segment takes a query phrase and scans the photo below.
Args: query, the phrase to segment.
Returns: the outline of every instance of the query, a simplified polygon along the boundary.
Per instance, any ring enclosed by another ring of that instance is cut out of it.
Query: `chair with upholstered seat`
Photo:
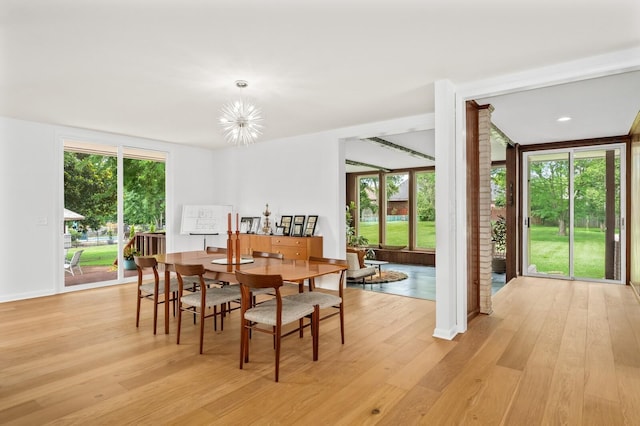
[[[312,346],[314,362],[318,357],[318,342],[319,334],[318,323],[319,307],[308,304],[293,301],[281,296],[280,292],[283,282],[281,275],[270,275],[252,274],[236,270],[236,278],[240,284],[242,296],[241,303],[241,334],[240,357],[240,369],[243,369],[243,365],[249,361],[249,331],[256,331],[273,335],[275,340],[275,381],[279,382],[279,368],[282,333],[282,326],[299,320],[309,315],[312,317],[312,333],[313,339]],[[275,294],[275,298],[255,306],[252,301],[252,292],[258,289],[272,289]],[[268,329],[262,326],[271,326]]]
[[[80,274],[84,274],[80,266],[79,261],[80,263],[80,258],[84,250],[77,250],[73,255],[71,259],[67,261],[66,258],[66,252],[65,255],[65,259],[64,268],[65,272],[69,272],[72,276],[76,276],[75,275],[73,267],[77,268],[80,272]]]
[[[204,276],[204,281],[207,286],[210,287],[214,285],[218,286],[227,285],[228,283],[217,279]],[[206,254],[224,254],[227,252],[226,248],[222,248],[211,246],[206,246]],[[184,276],[183,279],[186,285],[192,284],[196,290],[200,282],[197,276],[192,277]]]
[[[175,269],[178,276],[179,287],[178,288],[178,317],[177,344],[180,344],[182,312],[184,311],[197,314],[200,321],[200,346],[199,353],[203,354],[204,323],[205,318],[214,317],[214,329],[217,329],[217,317],[220,316],[221,330],[224,328],[224,316],[228,303],[238,299],[238,290],[227,287],[220,288],[216,287],[209,288],[205,283],[204,278],[205,270],[203,264],[190,265],[180,264],[176,264]],[[197,278],[199,285],[199,290],[188,294],[184,293],[185,277]],[[212,313],[206,314],[207,309],[212,309]]]
[[[346,276],[349,281],[357,281],[361,280],[364,288],[366,277],[374,276],[377,272],[375,267],[368,267],[364,265],[364,252],[357,251],[351,250],[347,250],[346,256],[348,264],[348,269],[346,273]]]
[[[159,304],[169,302],[164,300],[159,300],[159,295],[165,296],[165,281],[160,279],[157,268],[158,264],[155,257],[150,257],[134,256],[134,260],[138,274],[137,295],[136,327],[140,326],[139,325],[141,302],[142,299],[149,299],[153,298],[154,308],[153,333],[156,334],[157,324],[157,309]],[[169,301],[174,301],[174,316],[175,314],[175,302],[178,291],[179,284],[177,278],[171,278],[169,291],[173,296]],[[153,274],[153,282],[143,283],[143,275],[149,268]]]
[[[284,255],[281,253],[268,252],[252,250],[252,257],[270,258],[277,259],[284,259]]]
[[[344,342],[344,325],[343,294],[345,269],[334,275],[338,275],[338,295],[315,289],[315,281],[313,278],[309,280],[309,291],[299,293],[285,296],[287,299],[302,303],[306,303],[314,305],[318,305],[320,309],[332,309],[332,312],[319,317],[319,321],[327,319],[336,315],[340,315],[340,328],[342,345]],[[348,267],[347,260],[317,257],[309,257],[309,263],[328,263]],[[300,320],[300,330],[302,336],[302,329],[311,324],[303,325],[303,320]]]

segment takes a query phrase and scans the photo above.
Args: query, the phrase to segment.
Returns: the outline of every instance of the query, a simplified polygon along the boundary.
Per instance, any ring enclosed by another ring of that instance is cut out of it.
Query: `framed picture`
[[[284,227],[282,226],[276,226],[275,234],[273,235],[284,235]]]
[[[303,224],[295,224],[294,222],[291,232],[290,236],[303,236]]]
[[[283,233],[281,234],[286,236],[290,234],[290,233],[293,217],[291,216],[281,216],[281,221],[279,226],[283,228]]]
[[[241,233],[248,233],[251,231],[252,223],[252,218],[250,217],[242,217],[240,223],[240,229],[239,229]]]
[[[260,229],[260,225],[261,219],[260,217],[253,217],[252,220],[251,226],[250,233],[255,234],[257,234],[258,233]]]
[[[304,236],[313,236],[315,231],[316,226],[318,217],[317,215],[310,215],[308,217],[304,233]]]

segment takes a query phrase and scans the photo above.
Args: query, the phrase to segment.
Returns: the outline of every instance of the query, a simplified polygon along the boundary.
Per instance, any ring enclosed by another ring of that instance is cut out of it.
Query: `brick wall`
[[[479,235],[479,241],[480,249],[479,258],[480,280],[480,313],[487,314],[492,313],[492,302],[491,298],[492,282],[492,264],[491,229],[491,184],[490,180],[491,164],[491,147],[490,140],[491,118],[492,107],[479,109],[478,133],[479,137],[479,222],[480,226]]]

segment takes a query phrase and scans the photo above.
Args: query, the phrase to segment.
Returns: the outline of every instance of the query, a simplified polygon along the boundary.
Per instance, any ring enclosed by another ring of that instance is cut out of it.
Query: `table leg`
[[[169,304],[170,294],[170,273],[169,268],[165,266],[164,278],[165,280],[164,303],[164,314],[165,334],[169,334],[169,308],[170,302]]]

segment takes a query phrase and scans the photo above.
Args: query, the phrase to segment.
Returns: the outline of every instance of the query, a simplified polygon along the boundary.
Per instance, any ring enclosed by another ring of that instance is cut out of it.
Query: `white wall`
[[[339,247],[343,228],[343,217],[337,214],[336,210],[344,196],[344,168],[340,169],[339,150],[339,141],[333,136],[325,133],[259,143],[246,147],[232,147],[215,152],[216,174],[216,201],[220,204],[233,204],[236,211],[242,216],[258,216],[262,217],[261,226],[264,222],[263,213],[268,202],[271,213],[270,218],[273,229],[282,215],[319,215],[316,235],[323,235],[325,256],[340,257]]]
[[[0,256],[0,266],[3,272],[0,282],[0,301],[14,300],[53,294],[64,290],[64,272],[62,268],[63,200],[63,182],[62,165],[63,153],[62,138],[67,137],[85,141],[158,150],[168,152],[167,173],[168,178],[167,221],[168,232],[172,235],[168,242],[170,250],[200,249],[203,241],[189,240],[189,236],[179,236],[180,213],[182,204],[213,203],[214,190],[209,184],[213,180],[213,151],[155,141],[65,127],[23,121],[0,117],[0,157],[2,162],[0,185],[2,236]]]
[[[374,136],[433,128],[433,115],[423,115],[376,123],[372,123],[315,134],[261,142],[247,148],[233,147],[217,150],[208,150],[163,142],[87,130],[29,122],[0,117],[0,131],[2,166],[2,179],[0,183],[1,217],[4,227],[1,256],[3,275],[0,285],[0,302],[53,294],[65,290],[62,266],[63,203],[62,140],[66,138],[116,146],[120,145],[167,152],[167,242],[169,251],[197,250],[203,247],[202,237],[179,235],[181,214],[183,204],[230,204],[243,216],[261,216],[267,202],[274,220],[285,214],[318,214],[317,233],[324,237],[324,255],[343,259],[345,250],[344,231],[345,175],[343,137]],[[208,237],[207,244],[217,245],[214,237]],[[220,246],[224,246],[224,236],[221,236]]]

